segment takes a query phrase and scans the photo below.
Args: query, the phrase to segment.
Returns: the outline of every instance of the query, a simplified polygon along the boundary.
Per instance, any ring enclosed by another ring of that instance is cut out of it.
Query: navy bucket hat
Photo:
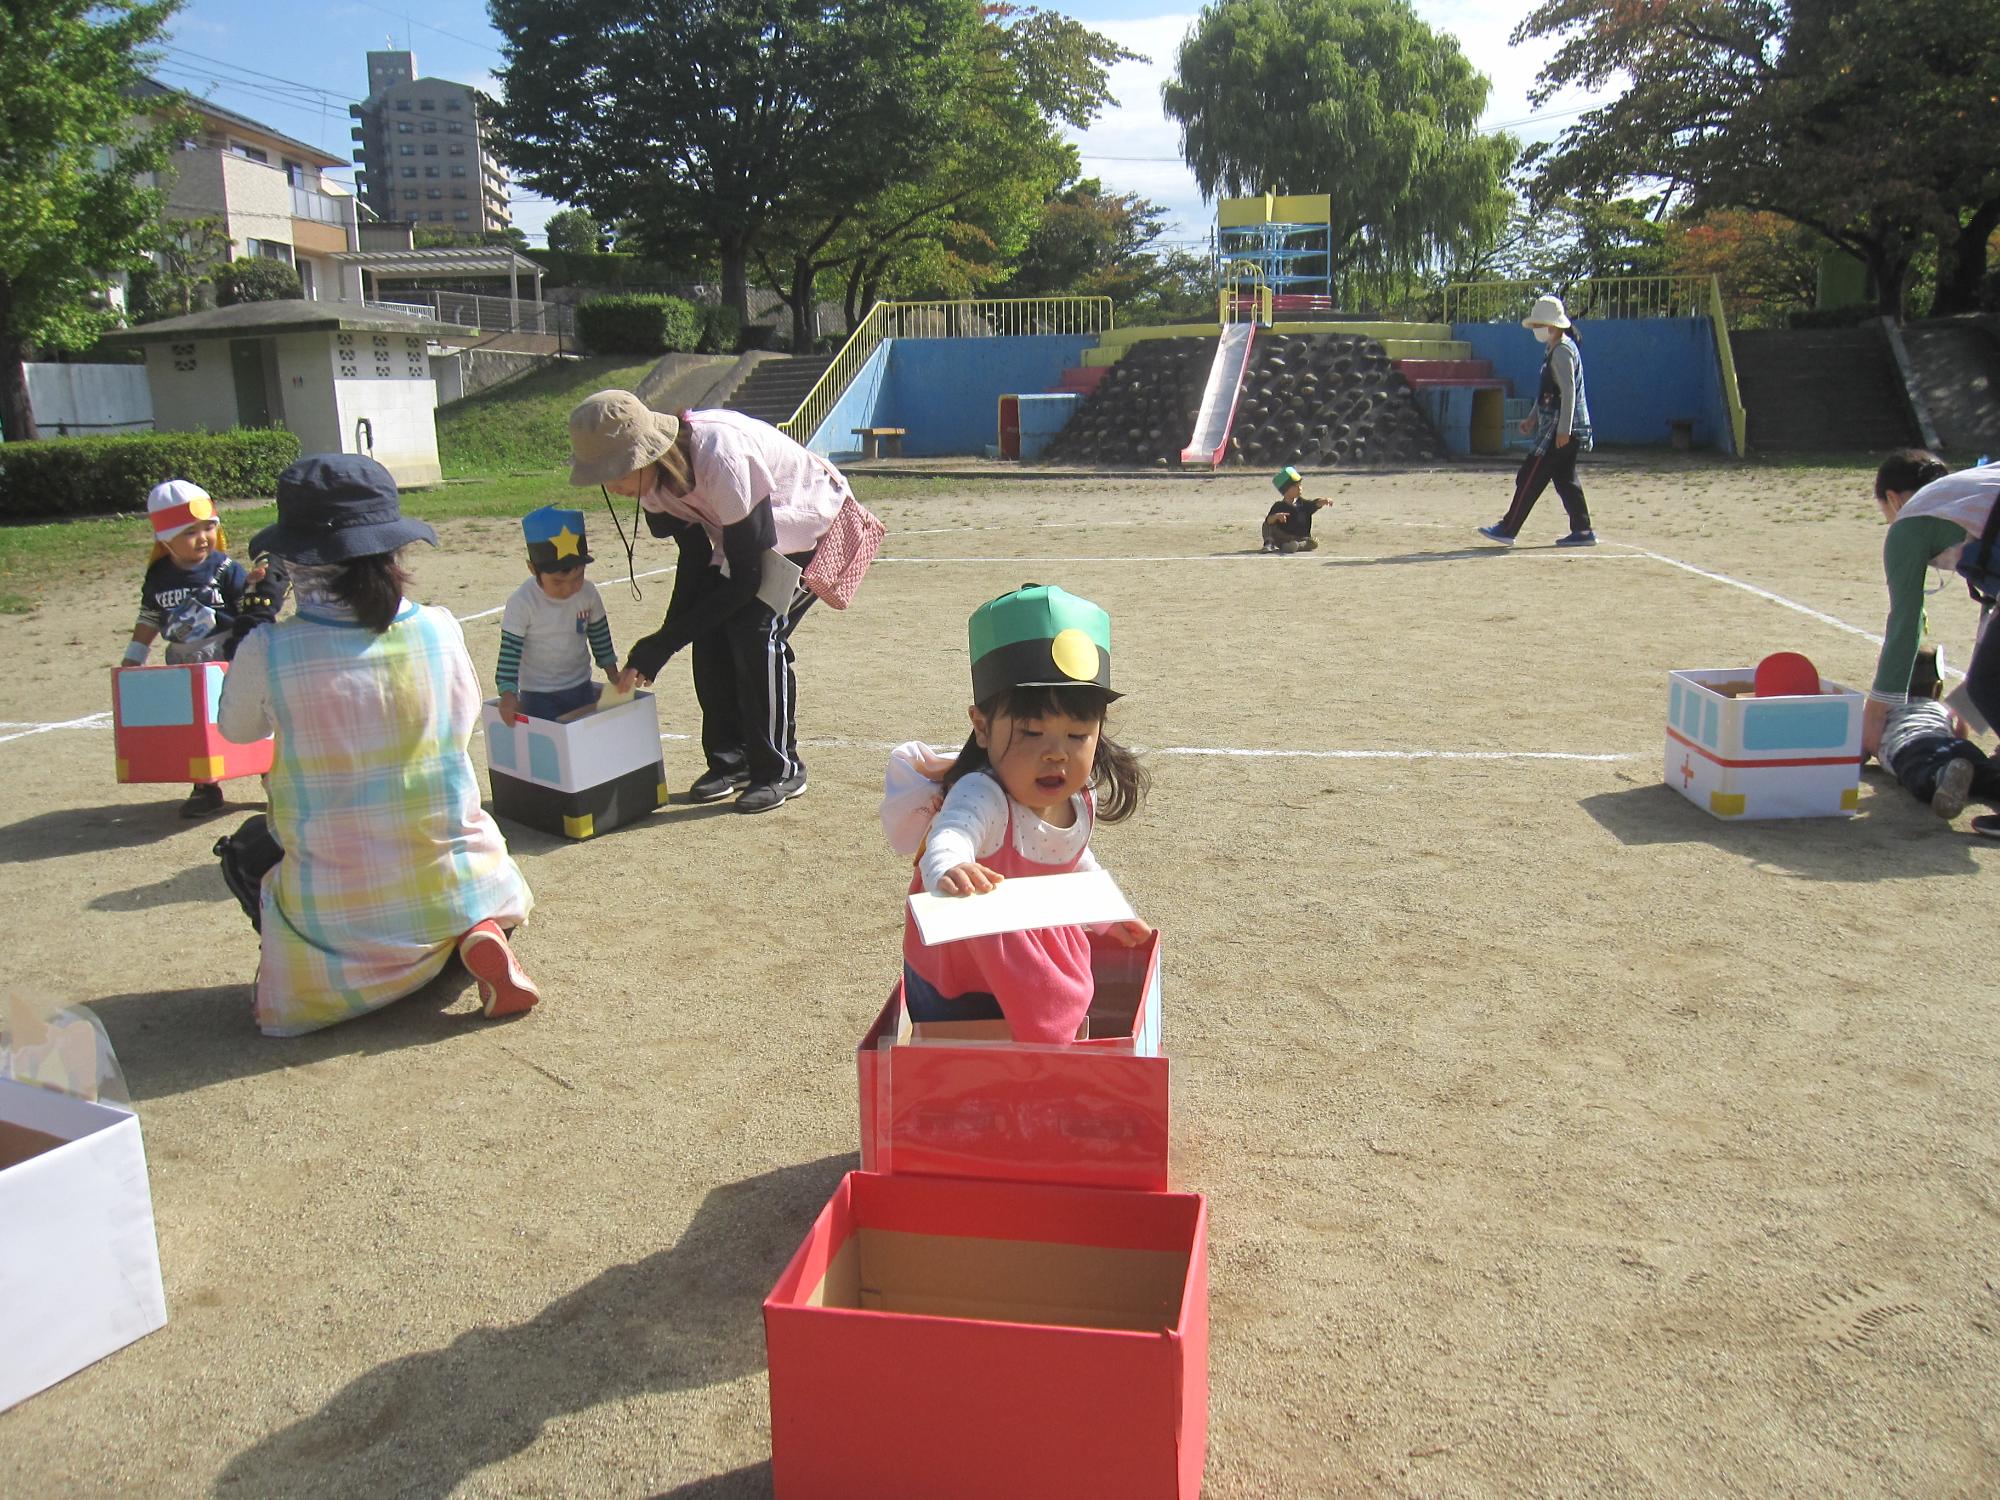
[[[251,556],[272,555],[309,566],[337,564],[358,558],[390,553],[416,540],[436,545],[436,535],[430,524],[401,516],[397,484],[387,469],[376,460],[362,455],[324,454],[302,458],[281,474],[277,488],[278,521],[250,539]]]

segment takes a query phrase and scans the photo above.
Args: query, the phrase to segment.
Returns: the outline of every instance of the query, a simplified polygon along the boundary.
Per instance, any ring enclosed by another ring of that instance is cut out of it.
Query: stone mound
[[[1436,460],[1444,451],[1440,438],[1378,341],[1350,335],[1260,335],[1239,398],[1226,462],[1274,467],[1289,463],[1318,468]],[[1213,338],[1175,338],[1137,342],[1047,448],[1049,460],[1121,467],[1173,468],[1192,431],[1217,342]]]

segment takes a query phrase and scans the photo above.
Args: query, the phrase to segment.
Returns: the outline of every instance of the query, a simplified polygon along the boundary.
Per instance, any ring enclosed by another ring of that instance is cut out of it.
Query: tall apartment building
[[[382,222],[414,222],[429,227],[475,232],[506,228],[511,222],[508,175],[490,148],[474,88],[442,79],[417,76],[414,52],[368,52],[369,95],[365,103],[351,105],[357,193]]]

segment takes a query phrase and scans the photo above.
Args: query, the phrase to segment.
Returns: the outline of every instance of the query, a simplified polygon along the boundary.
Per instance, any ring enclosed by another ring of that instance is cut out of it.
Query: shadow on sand
[[[1886,776],[1866,776],[1858,814],[1851,818],[1807,818],[1736,822],[1713,818],[1662,782],[1582,798],[1579,805],[1622,843],[1631,846],[1700,842],[1801,879],[1865,884],[1876,880],[1977,873],[1979,867],[1971,847],[1976,836],[1954,833]]]
[[[812,1221],[856,1157],[845,1155],[784,1167],[709,1191],[676,1244],[638,1263],[612,1267],[520,1325],[470,1328],[446,1347],[399,1357],[359,1376],[315,1413],[267,1437],[232,1459],[216,1483],[216,1495],[309,1497],[396,1496],[406,1500],[442,1500],[470,1476],[527,1449],[549,1422],[608,1402],[729,1382],[764,1368],[760,1304]],[[758,1464],[669,1491],[675,1497],[763,1496],[770,1492],[769,1464]]]

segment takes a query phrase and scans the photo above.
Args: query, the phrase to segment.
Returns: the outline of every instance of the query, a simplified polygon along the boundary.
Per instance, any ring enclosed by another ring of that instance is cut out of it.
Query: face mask
[[[1536,326],[1530,330],[1538,342],[1544,344],[1550,343],[1556,330],[1546,326]]]

